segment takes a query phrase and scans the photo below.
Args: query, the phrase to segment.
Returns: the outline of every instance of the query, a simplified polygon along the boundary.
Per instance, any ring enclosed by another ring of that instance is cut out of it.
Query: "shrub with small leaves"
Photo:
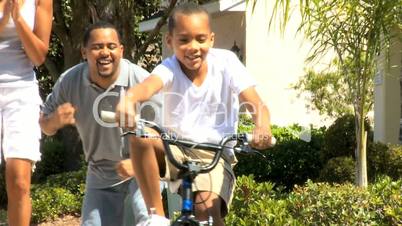
[[[32,188],[32,222],[38,223],[42,221],[53,219],[61,215],[75,213],[80,211],[81,203],[78,197],[66,189],[58,187],[36,186],[34,185]]]
[[[85,174],[86,170],[85,167],[78,171],[62,173],[53,175],[47,178],[46,182],[42,184],[33,184],[31,189],[32,205],[32,223],[38,223],[47,220],[53,219],[61,215],[70,214],[76,214],[80,212],[85,190]]]
[[[402,225],[402,180],[396,181],[392,181],[388,176],[365,189],[357,187],[351,184],[347,184],[339,185],[340,184],[331,185],[327,183],[314,183],[309,180],[305,186],[296,186],[294,190],[288,197],[288,210],[295,219],[303,225],[398,225]]]
[[[388,177],[379,178],[377,182],[371,185],[366,189],[357,187],[350,183],[342,184],[314,183],[310,180],[302,186],[295,186],[292,192],[286,193],[282,190],[274,189],[274,185],[270,182],[256,183],[252,176],[240,176],[238,179],[230,211],[228,215],[225,219],[227,225],[241,226],[280,225],[396,225],[402,225],[402,180],[393,181]]]
[[[321,158],[324,163],[330,159],[336,157],[344,156],[355,157],[356,142],[355,121],[354,116],[348,114],[336,119],[334,123],[329,127],[325,133],[324,140],[324,147],[321,153]],[[371,129],[370,124],[366,118],[365,123],[365,127],[368,132],[368,136],[367,141],[370,142],[372,141],[373,133]]]
[[[298,137],[303,128],[297,125],[287,127],[279,127],[273,126],[272,131],[277,140],[277,145],[263,152],[268,158],[264,159],[257,155],[237,156],[239,161],[234,170],[237,176],[253,174],[255,179],[260,182],[267,181],[271,181],[278,185],[284,185],[288,190],[292,188],[294,184],[304,184],[309,179],[313,179],[317,178],[322,167],[322,164],[320,160],[320,152],[322,145],[324,128],[316,129],[312,127],[309,131],[312,139],[306,142]]]
[[[402,225],[402,180],[393,181],[390,177],[384,176],[386,177],[379,177],[375,184],[370,185],[368,189],[372,196],[370,202],[373,206],[373,210],[376,214],[377,221],[389,225]]]
[[[237,178],[237,185],[235,189],[234,196],[230,211],[225,220],[226,225],[247,226],[276,225],[283,225],[290,224],[293,220],[287,209],[287,203],[285,199],[281,199],[281,192],[273,189],[273,184],[268,182],[260,183],[255,182],[252,176],[242,176]]]
[[[369,180],[373,181],[378,177],[385,175],[390,177],[395,180],[402,178],[402,145],[386,145],[378,142],[374,143],[370,142],[367,148],[367,160]]]
[[[83,194],[82,188],[85,184],[86,172],[86,166],[85,166],[80,169],[81,170],[62,173],[49,176],[45,183],[45,185],[49,186],[50,187],[62,187],[67,189],[73,193],[79,195]]]
[[[294,191],[289,197],[290,205],[290,213],[301,221],[303,225],[308,225],[314,222],[324,225],[354,225],[358,224],[365,225],[371,225],[375,224],[373,213],[370,210],[370,203],[369,205],[370,196],[369,192],[363,189],[357,189],[353,184],[337,185],[331,185],[324,183],[319,183],[315,184],[310,181],[305,186],[301,187],[297,186]]]
[[[320,172],[320,175],[318,180],[323,182],[338,183],[348,183],[346,182],[353,183],[355,180],[356,171],[355,168],[355,162],[353,158],[351,157],[341,156],[343,157],[336,157],[329,160],[324,167]]]

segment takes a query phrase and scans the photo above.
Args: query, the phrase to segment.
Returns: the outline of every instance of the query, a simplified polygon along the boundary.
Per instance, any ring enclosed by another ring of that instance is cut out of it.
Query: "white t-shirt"
[[[175,56],[166,59],[153,70],[152,74],[161,78],[164,84],[163,91],[163,111],[162,122],[164,127],[176,133],[181,138],[192,140],[198,142],[211,142],[215,143],[219,142],[224,135],[236,133],[239,107],[238,95],[244,90],[255,85],[255,81],[249,75],[244,65],[240,62],[235,54],[230,51],[221,49],[210,49],[207,56],[208,70],[207,76],[201,86],[198,87],[191,82],[181,69],[178,61]]]

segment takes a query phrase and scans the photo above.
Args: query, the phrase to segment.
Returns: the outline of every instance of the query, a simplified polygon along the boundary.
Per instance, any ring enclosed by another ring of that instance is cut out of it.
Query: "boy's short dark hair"
[[[195,3],[190,2],[188,3],[181,4],[174,8],[171,13],[168,19],[168,32],[171,33],[172,33],[175,26],[176,25],[175,16],[178,14],[190,15],[195,14],[201,13],[207,15],[208,19],[209,22],[210,20],[210,15],[206,9],[199,5]]]
[[[105,29],[109,28],[115,30],[118,36],[118,39],[121,44],[121,37],[120,33],[114,24],[110,23],[111,22],[103,21],[101,20],[87,26],[84,32],[83,39],[83,46],[85,46],[88,44],[90,37],[92,31],[98,29]]]

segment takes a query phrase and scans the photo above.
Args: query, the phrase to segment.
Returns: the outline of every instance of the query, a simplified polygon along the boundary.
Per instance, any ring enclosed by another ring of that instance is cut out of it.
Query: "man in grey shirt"
[[[101,110],[114,111],[119,99],[126,89],[144,80],[150,73],[122,58],[123,54],[123,47],[120,41],[119,33],[113,25],[105,22],[99,22],[89,26],[84,35],[82,55],[86,61],[71,68],[61,75],[43,106],[40,120],[40,124],[43,132],[48,135],[52,135],[66,125],[75,125],[77,129],[83,144],[85,159],[89,163],[86,180],[86,188],[82,212],[82,225],[95,225],[123,225],[124,211],[124,200],[128,198],[132,200],[135,223],[141,222],[147,219],[148,215],[142,196],[134,178],[126,176],[134,173],[117,173],[115,165],[128,158],[128,144],[126,139],[120,137],[121,128],[101,121],[99,114]],[[150,111],[147,118],[149,120],[155,119],[158,114],[160,103],[156,97],[152,102],[146,103]]]

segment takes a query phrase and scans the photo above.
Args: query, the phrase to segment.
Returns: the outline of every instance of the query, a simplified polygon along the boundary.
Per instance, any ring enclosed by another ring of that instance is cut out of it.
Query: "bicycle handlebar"
[[[106,122],[113,123],[115,123],[116,122],[115,113],[110,111],[101,111],[101,119]],[[246,134],[246,138],[247,142],[251,142],[253,138],[252,134]],[[274,146],[276,145],[276,139],[275,137],[271,137],[271,145]],[[136,117],[135,121],[144,121],[146,120],[142,120],[138,117]],[[152,123],[148,121],[146,121],[149,123]],[[194,145],[194,143],[190,144],[193,145]],[[154,124],[157,126],[155,123]]]
[[[182,164],[175,159],[170,149],[169,145],[183,146],[189,148],[195,148],[215,152],[214,158],[209,164],[198,169],[199,173],[206,173],[213,169],[218,163],[224,149],[233,149],[235,153],[248,154],[257,154],[261,155],[265,158],[263,154],[249,147],[248,144],[252,139],[252,134],[234,134],[223,137],[219,144],[209,143],[199,143],[187,140],[178,139],[178,138],[166,132],[164,128],[153,122],[140,119],[136,117],[137,128],[135,130],[123,132],[122,136],[130,135],[147,138],[153,138],[157,137],[161,139],[169,161],[177,168],[181,170],[191,170],[188,165]],[[105,111],[101,111],[100,117],[104,122],[115,123],[116,121],[114,112]],[[160,135],[158,136],[152,135],[145,133],[145,127],[153,129]],[[236,145],[227,146],[226,144],[231,141],[237,141]],[[273,147],[276,143],[276,139],[271,136],[271,144]]]

